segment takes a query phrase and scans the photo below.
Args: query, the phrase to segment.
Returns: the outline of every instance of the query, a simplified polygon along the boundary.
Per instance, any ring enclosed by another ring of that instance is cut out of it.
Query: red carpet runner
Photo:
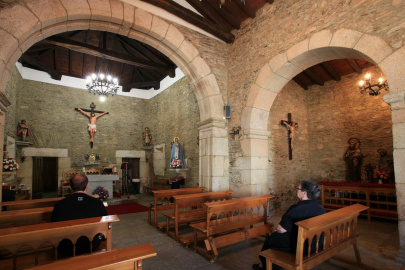
[[[113,214],[119,215],[133,213],[143,212],[148,210],[148,207],[141,205],[137,203],[126,203],[128,204],[110,205],[107,207],[106,208],[109,215],[115,215]]]

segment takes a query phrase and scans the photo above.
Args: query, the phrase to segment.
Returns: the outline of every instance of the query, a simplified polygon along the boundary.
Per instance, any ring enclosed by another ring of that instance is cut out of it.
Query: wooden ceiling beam
[[[199,28],[211,34],[227,43],[232,43],[235,37],[229,32],[225,31],[216,24],[206,19],[186,8],[182,6],[171,0],[140,0],[146,2],[169,12]]]
[[[294,77],[293,80],[300,86],[305,90],[308,90],[308,85],[301,80],[300,75],[298,75]]]
[[[186,0],[190,5],[198,11],[201,15],[210,20],[214,23],[218,25],[218,27],[222,27],[222,28],[226,29],[225,25],[227,25],[230,30],[232,27],[218,12],[209,5],[206,4],[199,0]]]
[[[327,62],[325,62],[321,63],[322,66],[329,74],[335,81],[340,81],[341,79],[341,77],[339,73],[333,68],[331,64]]]
[[[240,1],[236,1],[236,3],[246,15],[253,19],[254,18],[256,17],[256,13],[252,8],[251,10],[250,6],[245,2],[244,6]],[[248,1],[250,0],[245,0]]]
[[[166,74],[171,75],[175,74],[175,69],[169,66],[155,63],[141,59],[128,55],[111,51],[105,49],[82,43],[54,36],[41,41],[46,43],[51,44],[62,47],[78,52],[95,56],[104,59],[106,59],[123,63],[148,69],[160,71]]]
[[[319,76],[309,69],[307,69],[303,71],[305,75],[306,75],[313,81],[317,84],[322,86],[324,85],[324,81],[322,81],[319,77]]]
[[[132,54],[136,53],[140,54],[154,62],[162,64],[166,64],[164,62],[152,52],[148,49],[141,44],[143,43],[136,44],[136,45],[129,41],[118,35],[117,36],[117,37],[119,41],[122,45],[125,50],[130,54]]]
[[[146,81],[144,82],[137,82],[129,84],[124,85],[122,86],[123,92],[131,92],[129,91],[133,88],[144,88],[148,87],[150,88],[154,88],[154,90],[159,90],[160,88],[160,81]]]
[[[354,59],[346,59],[349,64],[354,70],[356,73],[360,74],[362,73],[362,69]]]
[[[62,74],[56,70],[44,64],[38,60],[32,57],[25,54],[24,54],[19,58],[20,62],[25,62],[47,73],[51,76],[52,79],[57,80],[61,80]]]
[[[207,2],[203,2],[207,5],[209,5],[215,10],[222,15],[223,18],[235,29],[240,29],[240,24],[238,20],[234,17],[234,14],[230,13],[226,8],[222,8],[218,5],[212,5],[211,2],[205,1]]]

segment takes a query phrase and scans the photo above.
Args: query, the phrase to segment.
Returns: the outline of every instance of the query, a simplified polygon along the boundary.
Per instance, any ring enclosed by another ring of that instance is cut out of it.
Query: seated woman
[[[296,204],[292,205],[283,216],[277,228],[275,233],[266,238],[261,251],[269,249],[279,250],[294,253],[296,252],[297,239],[298,233],[298,226],[294,224],[299,221],[323,214],[325,213],[325,209],[319,204],[316,201],[320,194],[321,188],[315,181],[301,181],[297,190],[297,196],[300,201]],[[266,265],[266,259],[260,255],[261,264],[254,264],[252,270],[258,270],[265,269]],[[273,264],[273,269],[276,270],[282,269],[280,266]]]

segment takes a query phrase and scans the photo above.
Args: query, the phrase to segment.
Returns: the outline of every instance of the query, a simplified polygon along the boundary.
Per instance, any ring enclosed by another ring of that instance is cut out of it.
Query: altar
[[[107,190],[109,194],[109,198],[112,198],[114,189],[113,181],[119,181],[119,175],[117,174],[112,174],[108,175],[87,175],[89,182],[89,186],[87,192],[88,195],[92,195],[92,193],[95,189],[99,187],[103,187]]]

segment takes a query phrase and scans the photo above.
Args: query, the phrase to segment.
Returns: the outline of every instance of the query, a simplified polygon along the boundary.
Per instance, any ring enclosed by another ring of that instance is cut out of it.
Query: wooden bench
[[[336,182],[320,182],[322,190],[321,197],[323,207],[328,211],[338,209],[350,205],[359,203],[368,206],[367,210],[363,211],[360,215],[365,215],[370,222],[372,216],[373,217],[398,220],[397,206],[397,202],[395,185],[391,184],[354,183]]]
[[[272,270],[272,263],[276,264],[286,269],[310,269],[331,258],[348,247],[352,245],[354,249],[357,263],[343,259],[341,260],[357,266],[364,267],[361,261],[360,255],[357,248],[356,241],[357,220],[359,213],[367,209],[367,207],[359,204],[355,204],[341,209],[295,223],[298,227],[297,250],[296,254],[287,252],[269,249],[260,253],[260,255],[266,258],[267,270]],[[315,236],[316,240],[316,251],[312,253],[308,247],[308,253],[304,255],[304,244],[307,239],[310,244],[313,240]],[[323,237],[323,249],[319,248],[322,246],[319,242],[322,233]],[[337,256],[335,259],[339,259]]]
[[[143,244],[139,245],[95,254],[75,257],[31,268],[27,269],[38,270],[52,270],[56,269],[61,270],[83,270],[94,269],[101,270],[120,269],[124,270],[131,269],[142,270],[142,260],[158,255],[150,244]]]
[[[218,255],[218,248],[256,237],[274,232],[273,225],[267,221],[268,204],[270,199],[275,197],[271,195],[261,195],[257,196],[215,202],[205,203],[206,209],[206,215],[205,222],[196,223],[190,225],[194,230],[194,250],[200,252],[209,257],[212,263]],[[204,240],[205,248],[199,246],[198,241],[202,234]]]
[[[37,208],[17,210],[12,210],[8,211],[0,212],[0,229],[4,229],[4,228],[21,226],[51,222],[51,218],[53,210],[53,207],[47,207],[43,208]]]
[[[58,259],[56,248],[61,240],[65,239],[69,239],[74,245],[80,236],[85,236],[91,241],[99,232],[106,237],[105,247],[107,251],[112,250],[113,246],[112,241],[112,223],[120,220],[115,214],[110,216],[98,217],[58,222],[55,222],[0,229],[0,255],[9,254],[8,258],[12,260],[13,269],[17,268],[17,257],[27,255],[34,254],[35,257],[34,262],[28,262],[32,265],[39,265],[38,254],[45,249],[54,249],[53,259]],[[2,265],[6,265],[5,260],[2,260]],[[89,243],[91,248],[92,241]],[[75,254],[75,249],[72,253]]]
[[[192,188],[175,189],[159,190],[153,190],[154,202],[149,208],[148,211],[148,220],[150,224],[160,229],[165,227],[167,224],[159,224],[157,218],[157,212],[170,210],[174,208],[173,200],[172,196],[178,195],[198,193],[202,193],[205,187],[196,187]],[[154,212],[154,219],[152,222],[152,212]]]
[[[174,202],[174,211],[169,213],[163,214],[167,217],[166,228],[166,232],[180,241],[187,245],[194,239],[191,237],[180,237],[179,232],[179,225],[194,222],[200,221],[204,221],[206,217],[206,209],[204,203],[215,201],[219,201],[228,200],[233,191],[229,190],[227,191],[211,192],[191,194],[173,196]],[[174,225],[174,232],[170,232],[170,224]]]
[[[52,207],[56,204],[55,203],[64,198],[61,197],[58,197],[54,198],[36,199],[30,200],[14,201],[10,201],[2,202],[0,205],[3,210],[3,211],[14,210],[28,209],[35,208]]]
[[[143,187],[145,191],[145,194],[149,194],[154,190],[164,190],[169,189],[171,188],[169,184],[167,179],[154,179],[153,181],[152,179],[152,184],[148,185],[144,185]]]

